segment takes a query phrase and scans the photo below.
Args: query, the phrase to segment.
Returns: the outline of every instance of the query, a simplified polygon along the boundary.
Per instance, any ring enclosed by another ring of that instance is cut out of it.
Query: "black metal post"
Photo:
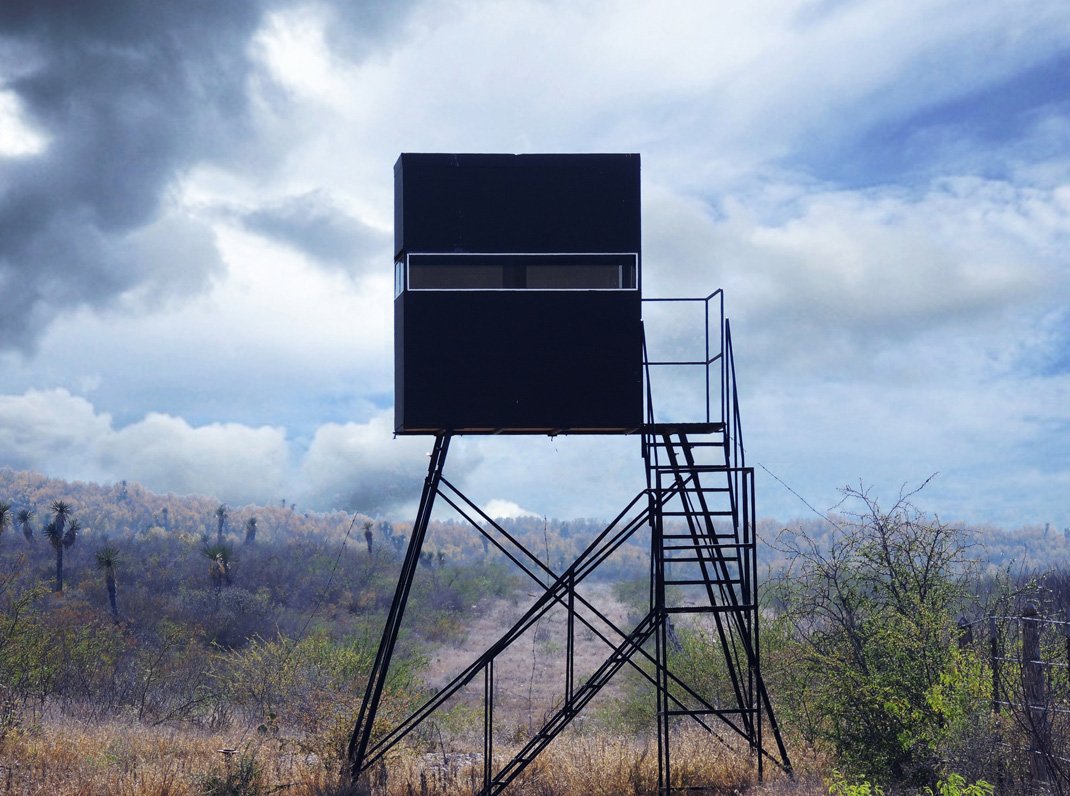
[[[574,681],[574,651],[575,629],[575,572],[570,569],[568,579],[567,629],[567,649],[565,695],[566,701],[571,700],[573,695]]]
[[[656,703],[659,761],[659,796],[668,796],[671,790],[670,717],[668,703],[668,679],[666,675],[668,668],[665,612],[663,608],[656,611],[657,625],[655,632],[658,682],[656,690]]]
[[[493,772],[493,712],[494,690],[493,657],[486,664],[484,671],[484,762],[483,793],[488,795],[491,791]]]
[[[666,625],[665,562],[663,535],[664,531],[663,522],[664,494],[660,487],[654,498],[656,510],[652,520],[652,554],[654,562],[653,580],[654,614],[657,624],[655,632],[655,654],[657,675],[656,696],[656,714],[658,741],[659,771],[659,794],[669,794],[671,772],[668,702],[667,653]]]
[[[759,623],[760,613],[758,609],[757,578],[757,560],[756,529],[753,525],[755,514],[753,479],[753,469],[745,472],[742,481],[743,491],[741,504],[744,508],[742,520],[743,528],[743,542],[750,559],[748,576],[743,595],[744,603],[755,607],[748,614],[748,628],[753,654],[750,658],[750,666],[748,680],[748,698],[755,709],[755,738],[752,748],[757,754],[757,774],[758,784],[762,783],[764,778],[762,705],[760,698],[755,699],[757,687],[761,680]]]
[[[358,718],[351,736],[347,752],[348,781],[350,785],[357,786],[364,768],[365,759],[375,719],[414,575],[417,569],[423,542],[438,489],[450,441],[450,434],[436,435],[417,515],[410,538],[406,554],[375,661],[372,668]]]

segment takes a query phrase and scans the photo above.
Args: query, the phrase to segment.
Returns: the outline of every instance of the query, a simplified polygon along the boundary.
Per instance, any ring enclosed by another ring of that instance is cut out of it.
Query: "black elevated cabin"
[[[577,433],[617,434],[635,432],[643,422],[640,232],[640,160],[636,154],[547,155],[405,154],[395,164],[395,431],[400,434],[477,433],[538,434]]]

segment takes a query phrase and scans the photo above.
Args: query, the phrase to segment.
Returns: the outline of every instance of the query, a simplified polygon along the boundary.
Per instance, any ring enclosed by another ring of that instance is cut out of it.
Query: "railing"
[[[735,468],[745,468],[745,451],[743,443],[735,367],[731,335],[730,322],[725,318],[724,325],[724,354],[722,358],[723,370],[722,382],[724,386],[722,398],[724,402],[723,415],[725,424],[726,442],[730,441],[730,445],[726,445],[729,466]]]
[[[674,326],[661,317],[645,321],[644,356],[648,423],[675,421],[690,422],[721,423],[725,436],[726,465],[732,468],[745,468],[745,461],[730,324],[725,317],[723,290],[719,289],[704,297],[674,298],[643,298],[644,305],[702,305],[702,355],[677,358],[661,354],[658,346],[651,346],[650,332],[657,334],[659,325]],[[704,400],[700,417],[676,417],[672,407],[667,416],[660,415],[654,406],[658,391],[655,385],[654,370],[671,368],[701,370],[703,378]],[[670,343],[680,344],[680,336],[672,333]]]
[[[661,305],[701,305],[703,330],[702,355],[682,358],[658,358],[659,348],[654,346],[654,358],[650,357],[651,341],[648,334],[653,331],[656,340],[661,327],[669,327],[670,332],[677,331],[683,324],[673,323],[680,316],[674,315],[668,323],[666,318],[650,318],[643,322],[648,335],[645,343],[644,360],[647,383],[648,404],[647,408],[648,422],[661,422],[674,421],[687,422],[724,423],[726,419],[723,383],[725,348],[723,291],[719,289],[703,298],[698,297],[676,298],[642,298],[643,303],[652,309]],[[685,418],[660,416],[654,411],[652,368],[688,368],[701,371],[704,377],[704,410],[702,416]],[[713,394],[715,390],[713,379],[715,375],[722,377],[722,385],[716,385],[716,391],[722,394],[719,398],[717,415],[713,409]],[[666,334],[670,343],[680,344],[681,335],[675,334]],[[719,362],[723,366],[714,371],[713,366]],[[711,340],[712,333],[716,333],[716,340]]]

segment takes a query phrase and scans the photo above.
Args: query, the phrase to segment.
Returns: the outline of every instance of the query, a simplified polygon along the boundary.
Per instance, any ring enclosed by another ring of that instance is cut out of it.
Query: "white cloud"
[[[3,463],[14,468],[39,470],[59,478],[103,481],[134,480],[155,491],[212,495],[229,503],[274,503],[284,494],[313,509],[344,508],[374,514],[392,513],[418,500],[433,441],[425,437],[393,437],[390,413],[380,413],[365,423],[327,423],[318,427],[306,452],[295,448],[283,427],[219,423],[193,425],[182,418],[154,412],[117,430],[109,414],[98,412],[89,400],[61,389],[0,396],[0,448],[9,452]],[[480,459],[476,452],[461,450],[449,458],[450,477],[462,479]]]
[[[63,473],[70,478],[92,479],[101,477],[101,472],[97,467],[95,449],[111,435],[110,416],[96,414],[91,403],[62,389],[27,391],[23,396],[0,395],[0,450],[5,452],[4,463],[19,469],[33,469],[48,473]]]
[[[503,499],[495,498],[487,502],[482,508],[485,514],[493,519],[512,519],[520,517],[537,517],[537,514],[526,509],[512,501]]]
[[[214,495],[229,503],[271,502],[278,496],[286,493],[290,480],[288,469],[289,452],[284,429],[275,427],[253,428],[232,423],[216,423],[194,427],[181,419],[152,412],[143,420],[117,431],[100,450],[101,462],[114,476],[138,481],[152,490]]]
[[[326,41],[325,28],[329,21],[324,7],[302,6],[282,10],[269,14],[253,41],[253,52],[267,67],[272,78],[287,89],[304,98],[329,100],[344,93],[345,85],[339,76],[339,64],[335,62]]]
[[[47,147],[47,137],[35,129],[26,119],[18,97],[11,91],[0,91],[0,157],[22,157],[40,154]]]
[[[98,413],[88,400],[60,389],[0,396],[0,446],[14,453],[5,458],[5,463],[18,468],[38,470],[65,479],[108,481],[130,479],[157,491],[208,494],[236,503],[273,498],[287,480],[288,450],[283,429],[214,423],[196,428],[178,418],[152,413],[140,421],[116,430],[108,413]]]
[[[892,189],[811,193],[787,198],[745,197],[728,202],[719,216],[695,202],[658,194],[649,209],[647,266],[656,293],[683,294],[689,281],[699,292],[722,285],[738,340],[769,376],[845,373],[869,369],[876,356],[906,350],[929,334],[988,336],[987,350],[1010,345],[1037,311],[1015,317],[1023,308],[1057,304],[1069,281],[1060,254],[1070,228],[1063,188],[1047,189],[1016,187],[1005,183],[966,179],[937,183],[917,198]],[[990,330],[1003,326],[1003,334],[996,336]]]
[[[47,384],[78,392],[90,383],[95,403],[122,423],[135,422],[152,409],[200,424],[215,420],[286,427],[301,439],[326,420],[365,420],[388,400],[392,385],[392,276],[387,253],[383,273],[357,284],[338,271],[325,271],[290,249],[220,223],[213,228],[213,236],[226,270],[205,294],[178,302],[139,292],[127,296],[122,308],[109,313],[67,312],[57,318],[32,358],[1,356],[3,392],[17,392]],[[181,256],[195,241],[176,243],[165,259],[181,271]]]
[[[366,424],[327,424],[317,429],[302,465],[302,477],[310,486],[310,492],[305,498],[313,504],[325,504],[352,508],[360,505],[365,512],[382,513],[386,496],[382,490],[397,490],[409,498],[418,481],[423,450],[427,445],[424,440],[408,439],[401,445],[391,445],[392,430],[386,417],[381,416]],[[368,479],[373,472],[377,477],[381,472],[383,478]],[[375,501],[375,506],[367,506],[367,500]]]
[[[143,276],[142,280],[120,297],[119,306],[122,310],[139,314],[156,311],[168,305],[178,305],[204,293],[215,279],[222,278],[225,268],[217,244],[215,232],[210,225],[181,206],[170,206],[151,223],[136,229],[127,236],[128,256]]]
[[[414,506],[419,499],[433,441],[430,437],[393,437],[392,413],[380,413],[365,423],[329,423],[318,427],[301,465],[301,479],[306,488],[305,501],[318,508],[338,507],[376,515],[395,511],[399,505]],[[447,456],[449,471],[456,477],[462,478],[475,462],[473,455],[462,453]]]

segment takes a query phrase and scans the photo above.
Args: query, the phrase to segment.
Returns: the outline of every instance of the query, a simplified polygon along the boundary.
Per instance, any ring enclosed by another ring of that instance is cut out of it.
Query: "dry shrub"
[[[91,725],[45,717],[40,724],[11,736],[0,751],[0,792],[34,796],[206,796],[207,792],[243,795],[278,793],[290,796],[331,796],[338,793],[336,771],[327,771],[317,757],[300,753],[295,745],[279,738],[265,738],[252,730],[242,735],[215,733],[182,728],[150,727],[132,722],[114,722]],[[651,796],[657,792],[657,749],[655,740],[608,734],[588,734],[566,731],[507,789],[509,796]],[[770,782],[756,787],[754,759],[745,747],[729,749],[702,731],[682,731],[673,737],[673,786],[706,786],[710,794],[753,794],[757,796],[813,796],[826,793],[812,758],[797,782],[782,780],[771,765],[766,768]],[[375,796],[449,796],[477,793],[482,783],[482,755],[441,751],[433,754],[404,748],[391,756],[387,768],[374,771]],[[255,788],[219,790],[220,783],[244,781],[236,773],[243,762],[256,768]],[[499,766],[518,750],[499,745],[494,751]],[[225,759],[219,749],[236,748],[235,755]]]
[[[226,779],[228,768],[243,759],[255,760],[262,789],[303,796],[321,784],[323,774],[317,762],[288,752],[278,742],[245,744],[235,736],[165,727],[150,727],[130,722],[112,722],[89,725],[66,720],[44,719],[40,725],[9,740],[0,753],[0,791],[32,796],[202,796],[206,783]],[[228,761],[218,750],[238,746],[238,752]]]
[[[620,735],[585,735],[568,732],[558,739],[512,783],[507,792],[513,796],[651,796],[657,793],[658,769],[656,741]],[[686,731],[673,736],[673,787],[704,786],[710,794],[740,794],[755,783],[754,762],[746,749],[728,748],[705,733]],[[387,786],[376,793],[384,796],[446,796],[477,792],[482,784],[482,754],[447,754],[404,755],[391,761]],[[496,769],[518,750],[499,747],[495,749]]]

